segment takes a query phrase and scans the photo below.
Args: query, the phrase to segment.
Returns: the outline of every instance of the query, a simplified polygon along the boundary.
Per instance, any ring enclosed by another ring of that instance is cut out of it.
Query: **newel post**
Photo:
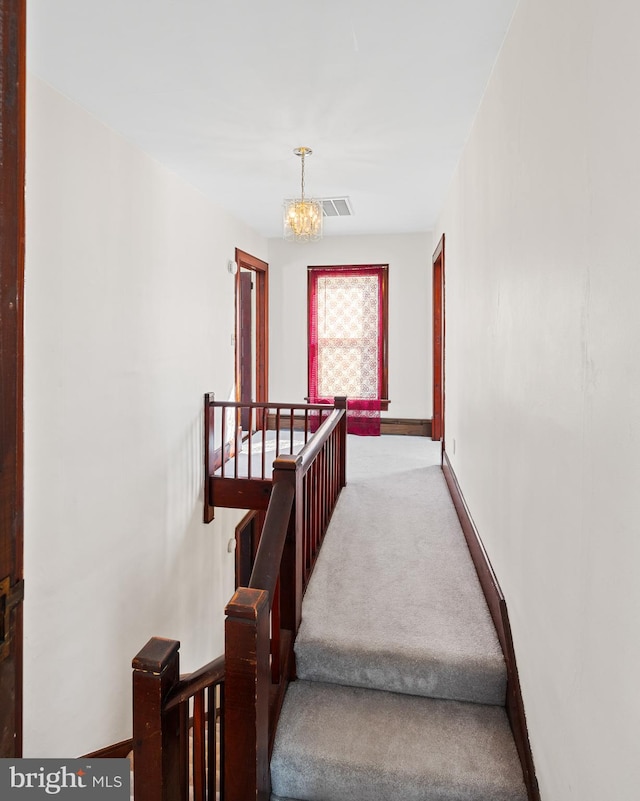
[[[269,595],[268,591],[239,587],[226,608],[225,637],[225,674],[224,761],[225,801],[268,801],[270,794],[269,754],[269,697],[271,680],[269,660],[270,648],[270,622]]]
[[[176,707],[168,712],[163,712],[163,704],[172,687],[179,681],[179,641],[153,637],[132,661],[133,673],[133,741],[134,763],[134,796],[137,801],[174,801],[181,798],[179,746],[180,710]]]
[[[342,489],[346,484],[346,449],[348,424],[347,417],[347,396],[338,396],[334,398],[334,409],[345,409],[345,414],[340,423],[340,429],[339,433],[340,447],[339,474],[339,485]]]

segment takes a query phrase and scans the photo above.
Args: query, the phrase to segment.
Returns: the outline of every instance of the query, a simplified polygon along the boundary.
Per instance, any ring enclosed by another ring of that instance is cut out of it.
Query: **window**
[[[366,408],[386,409],[388,402],[387,365],[388,269],[386,265],[367,266],[308,267],[309,309],[309,397],[312,402],[332,401],[335,395],[346,395],[353,403],[351,408],[364,408],[365,404],[357,404],[356,401],[370,401]]]

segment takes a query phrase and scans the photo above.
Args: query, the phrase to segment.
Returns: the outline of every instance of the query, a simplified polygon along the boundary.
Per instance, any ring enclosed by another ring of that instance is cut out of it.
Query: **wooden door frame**
[[[240,274],[242,269],[253,271],[255,275],[256,307],[256,357],[255,398],[256,402],[267,402],[268,396],[268,264],[261,260],[237,248],[235,252],[235,259],[237,266],[235,292],[236,324],[236,363],[235,368],[236,390],[236,399],[239,400],[240,382],[240,312],[239,308],[240,288]]]
[[[444,301],[445,283],[445,236],[443,233],[432,258],[432,264],[433,292],[432,296],[433,312],[432,316],[433,378],[432,384],[433,400],[432,438],[435,442],[442,440],[444,449],[444,441],[445,373],[444,369],[445,339],[445,305]]]
[[[8,596],[3,602],[4,615],[2,629],[6,636],[0,664],[0,757],[20,757],[22,753],[22,611],[24,482],[23,477],[24,446],[23,438],[24,294],[24,233],[26,30],[26,0],[0,0],[0,71],[2,90],[0,101],[0,497],[0,579]]]
[[[254,305],[254,272],[246,270],[237,270],[239,278],[237,308],[239,322],[236,343],[238,362],[239,379],[237,383],[238,391],[238,401],[245,402],[254,400],[255,369],[257,364],[257,358],[254,349],[254,338],[255,332],[253,324],[255,316]],[[251,417],[249,408],[241,408],[241,426],[244,431],[248,431]]]

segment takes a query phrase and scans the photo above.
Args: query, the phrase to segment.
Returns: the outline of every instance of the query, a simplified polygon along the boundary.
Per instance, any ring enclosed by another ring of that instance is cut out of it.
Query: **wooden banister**
[[[225,766],[227,801],[268,800],[270,791],[268,765],[277,719],[287,683],[295,674],[293,645],[301,620],[302,598],[339,493],[345,482],[346,426],[346,398],[341,398],[299,453],[277,456],[273,468],[273,489],[248,588],[239,587],[227,608],[226,635],[226,755]],[[329,412],[326,405],[319,405],[319,411]],[[276,409],[275,420],[279,422],[280,409]]]
[[[199,669],[190,674],[180,678],[180,681],[173,687],[165,701],[164,706],[165,711],[168,711],[193,697],[200,691],[212,685],[224,681],[225,675],[225,659],[223,654],[221,656]]]
[[[224,799],[224,776],[216,770],[218,758],[224,761],[224,744],[218,733],[224,726],[224,690],[225,670],[224,657],[219,657],[193,673],[179,677],[179,641],[153,637],[133,660],[133,721],[134,801],[187,801],[191,793],[194,800],[214,799],[218,790],[220,800]]]
[[[273,532],[272,536],[262,536],[258,548],[253,569],[249,583],[250,588],[266,590],[272,599],[274,594],[280,571],[280,562],[285,542],[295,495],[295,467],[299,460],[296,456],[283,456],[277,458],[274,464],[274,484],[268,509],[266,514],[263,531]],[[289,464],[293,462],[293,480],[280,480],[278,471],[285,469],[290,476]]]
[[[216,505],[266,510],[271,486],[269,471],[273,457],[267,459],[267,452],[273,445],[276,458],[287,453],[294,453],[303,441],[304,447],[318,439],[315,435],[334,409],[346,409],[347,399],[342,397],[335,399],[334,407],[326,403],[308,404],[226,401],[216,401],[213,392],[204,395],[204,523],[213,521]],[[267,438],[268,430],[274,436],[273,441]],[[230,485],[228,479],[234,479],[235,485]]]
[[[334,410],[327,419],[323,422],[315,433],[314,437],[309,441],[308,446],[303,449],[300,454],[301,459],[300,466],[303,472],[306,472],[311,463],[313,462],[324,446],[328,436],[339,423],[343,416],[339,410]]]
[[[252,408],[247,420],[261,420],[263,452],[269,410],[273,410],[277,428],[276,451],[269,503],[248,587],[239,586],[226,608],[225,654],[187,676],[179,675],[179,642],[153,637],[133,660],[134,725],[134,801],[187,801],[191,781],[194,801],[249,801],[270,801],[269,761],[277,720],[288,681],[295,676],[293,645],[301,621],[302,599],[340,491],[345,483],[346,431],[346,398],[336,399],[335,408],[325,405],[216,403],[212,394],[205,395],[205,470],[216,469],[215,410],[222,418],[223,460],[228,407],[236,424],[231,436],[235,448],[241,438],[239,423],[242,408]],[[305,445],[299,453],[280,454],[280,424],[288,413],[284,447],[293,450],[293,430],[304,431]],[[205,492],[205,519],[213,514],[213,498]],[[218,754],[222,771],[215,773]],[[190,720],[194,732],[189,738]]]

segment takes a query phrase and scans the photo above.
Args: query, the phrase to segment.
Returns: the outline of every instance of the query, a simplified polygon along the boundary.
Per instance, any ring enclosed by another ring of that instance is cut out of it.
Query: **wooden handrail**
[[[281,561],[291,515],[295,493],[295,488],[293,484],[280,481],[274,483],[270,501],[265,520],[263,531],[258,548],[253,569],[248,586],[254,589],[266,590],[270,596],[270,605],[272,605],[279,574]],[[276,471],[282,463],[287,461],[287,457],[280,457],[275,461]]]
[[[281,410],[285,409],[289,410],[302,411],[308,410],[317,411],[327,411],[333,407],[328,404],[293,403],[271,402],[229,401],[217,401],[213,398],[214,393],[206,393],[205,400],[208,405],[221,407],[236,408],[265,409]]]
[[[214,684],[222,683],[225,677],[225,659],[223,654],[201,668],[191,673],[180,677],[180,681],[175,685],[165,700],[164,707],[165,712],[185,702],[202,690]]]
[[[338,425],[344,416],[342,409],[334,409],[331,414],[321,425],[315,433],[314,436],[300,452],[297,456],[300,460],[300,467],[303,474],[307,472],[309,465],[313,462],[320,451],[329,435]]]

